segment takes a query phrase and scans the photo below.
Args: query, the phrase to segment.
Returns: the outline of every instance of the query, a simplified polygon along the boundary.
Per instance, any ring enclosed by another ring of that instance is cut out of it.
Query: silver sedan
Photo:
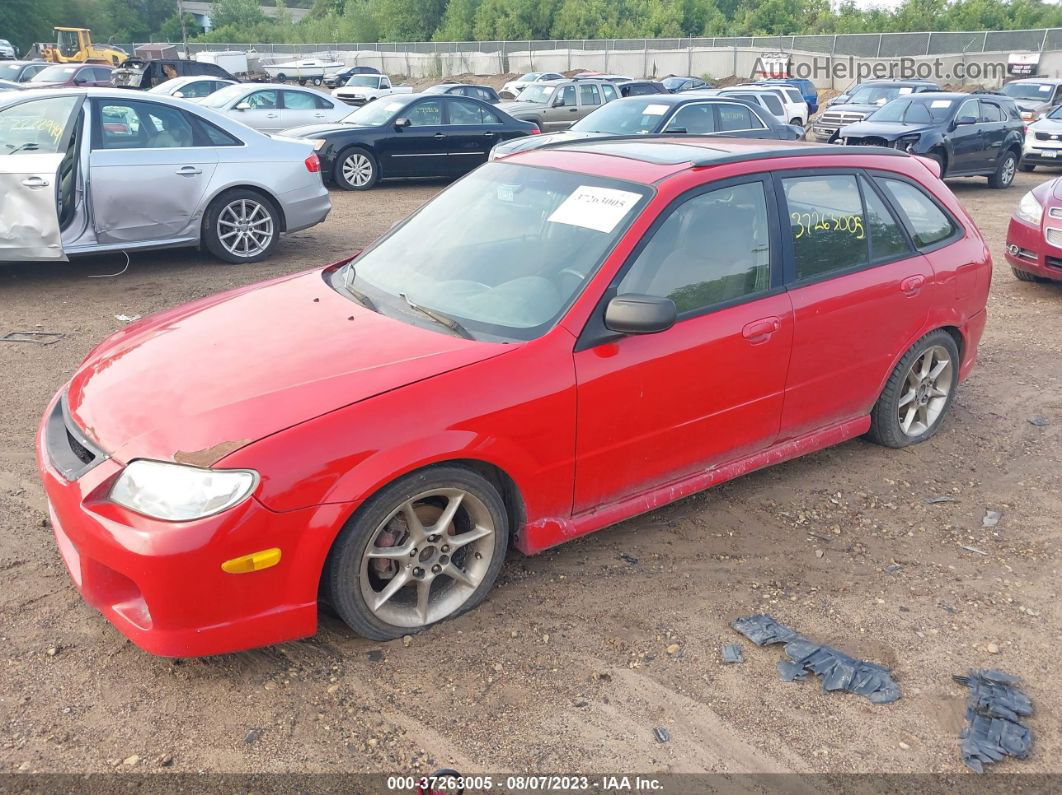
[[[278,132],[295,127],[316,124],[336,123],[350,114],[353,110],[344,103],[318,91],[281,84],[252,84],[230,85],[198,101],[201,105],[215,110],[236,121],[263,132]]]
[[[159,94],[181,98],[191,101],[197,101],[227,86],[236,85],[236,81],[205,75],[197,75],[170,79],[148,90],[148,93]]]
[[[332,208],[311,143],[270,137],[182,99],[118,89],[56,89],[0,93],[0,261],[65,260],[72,255],[198,245],[228,262],[254,262],[269,255],[283,232],[293,232],[321,223]]]

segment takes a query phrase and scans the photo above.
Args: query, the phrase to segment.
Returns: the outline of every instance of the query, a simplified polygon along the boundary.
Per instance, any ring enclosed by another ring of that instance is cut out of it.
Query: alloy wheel
[[[898,404],[898,417],[901,431],[908,437],[917,437],[923,435],[935,425],[946,406],[953,383],[953,363],[949,351],[942,346],[937,345],[929,348],[914,360],[905,378],[905,387]]]
[[[251,199],[242,198],[233,201],[226,205],[219,214],[217,224],[218,239],[225,250],[235,257],[250,258],[261,254],[268,249],[275,235],[275,228],[272,214],[262,203]]]
[[[1004,161],[1000,176],[1001,181],[1003,185],[1009,185],[1014,179],[1016,168],[1016,161],[1013,155],[1008,155]]]
[[[487,506],[472,493],[458,488],[437,488],[418,494],[397,506],[375,530],[362,558],[360,576],[361,594],[367,606],[377,618],[393,626],[416,628],[437,622],[457,612],[474,593],[486,577],[494,555],[496,527]]]
[[[372,178],[373,172],[373,166],[366,154],[355,153],[348,156],[343,163],[342,170],[344,178],[352,185],[359,187],[367,185]]]

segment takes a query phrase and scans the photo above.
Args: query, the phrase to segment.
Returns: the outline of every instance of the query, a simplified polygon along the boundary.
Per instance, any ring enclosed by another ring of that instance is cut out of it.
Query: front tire
[[[231,263],[247,263],[260,261],[271,254],[279,239],[281,226],[279,213],[272,201],[258,192],[247,189],[234,189],[224,193],[214,200],[204,217],[203,242],[207,249],[218,258]]]
[[[1025,173],[1030,173],[1035,170],[1036,166],[1032,164],[1019,164],[1019,170]]]
[[[868,433],[869,440],[887,447],[900,448],[925,441],[938,431],[957,389],[959,368],[959,355],[957,346],[951,335],[941,329],[926,335],[913,345],[896,366],[871,413],[871,427]]]
[[[988,179],[989,187],[996,189],[1004,189],[1010,187],[1014,179],[1019,160],[1018,156],[1011,150],[1007,150],[1000,158],[996,170]]]
[[[1045,283],[1050,280],[1044,278],[1012,266],[1011,269],[1014,276],[1020,281],[1038,283]]]
[[[442,465],[418,471],[397,480],[369,499],[344,527],[330,551],[323,576],[323,595],[348,626],[356,633],[371,640],[384,641],[411,634],[472,609],[484,599],[500,572],[508,545],[509,529],[506,508],[496,488],[481,475],[461,467]]]
[[[337,185],[346,190],[357,191],[368,190],[375,186],[379,178],[379,168],[378,161],[369,151],[359,148],[351,148],[341,152],[335,163],[333,177]]]

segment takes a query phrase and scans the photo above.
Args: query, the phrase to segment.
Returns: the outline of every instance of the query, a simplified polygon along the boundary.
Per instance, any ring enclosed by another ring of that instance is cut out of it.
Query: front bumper
[[[1038,276],[1062,282],[1062,218],[1051,218],[1049,209],[1045,209],[1043,228],[1038,227],[1012,216],[1008,227],[1005,257],[1008,263],[1014,268]],[[1047,236],[1049,232],[1056,243],[1048,242]]]
[[[37,435],[37,461],[49,505],[49,513],[59,551],[80,594],[144,652],[171,657],[188,657],[233,652],[308,636],[316,632],[318,584],[321,568],[336,529],[343,521],[341,506],[331,505],[280,513],[269,510],[253,497],[221,515],[188,522],[164,522],[139,515],[105,499],[122,465],[106,457],[74,480],[67,480],[54,465],[47,446],[48,419],[56,405],[54,400]],[[271,568],[245,574],[227,574],[220,569],[223,561],[273,547],[281,548],[281,561]]]
[[[1062,142],[1047,142],[1034,139],[1030,141],[1027,135],[1023,148],[1023,165],[1049,165],[1062,166]]]

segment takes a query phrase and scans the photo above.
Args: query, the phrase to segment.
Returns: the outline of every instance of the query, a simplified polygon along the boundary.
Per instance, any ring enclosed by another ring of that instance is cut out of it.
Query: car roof
[[[876,156],[910,158],[906,152],[885,147],[849,146],[763,139],[730,139],[660,134],[650,135],[615,136],[564,141],[513,155],[505,161],[558,167],[577,171],[583,168],[591,172],[620,177],[649,184],[687,170],[731,163],[797,157]],[[595,155],[605,161],[594,168],[591,163],[572,159],[582,155]],[[640,168],[621,168],[617,161],[636,162]]]
[[[1012,83],[1045,83],[1058,85],[1062,83],[1062,78],[1050,77],[1030,77],[1007,81],[1008,85]]]

